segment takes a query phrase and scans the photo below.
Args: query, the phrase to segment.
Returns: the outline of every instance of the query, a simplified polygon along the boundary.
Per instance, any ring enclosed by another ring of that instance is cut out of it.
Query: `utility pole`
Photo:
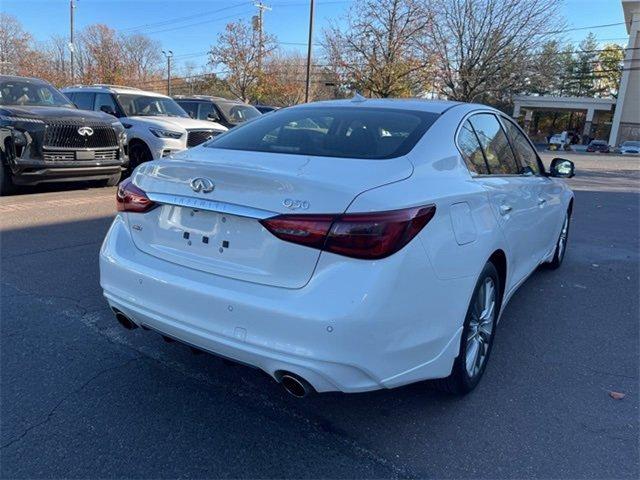
[[[263,15],[264,11],[272,10],[272,8],[264,4],[261,1],[253,5],[259,10],[258,17],[259,43],[258,62],[260,73],[262,70],[262,65],[264,45],[264,40]]]
[[[311,65],[312,59],[313,37],[314,15],[314,0],[310,0],[310,14],[309,21],[308,44],[306,71],[305,100],[305,104],[309,102],[310,89],[311,85]]]
[[[70,55],[70,72],[71,82],[73,85],[75,76],[74,73],[74,55],[75,51],[74,38],[74,13],[75,7],[74,0],[70,0],[70,41],[69,45]]]
[[[167,95],[171,97],[171,63],[173,55],[173,52],[170,50],[167,51],[163,50],[162,51],[167,60]]]

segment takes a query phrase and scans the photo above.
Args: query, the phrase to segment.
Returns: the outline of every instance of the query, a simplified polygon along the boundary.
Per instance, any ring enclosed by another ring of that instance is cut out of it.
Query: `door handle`
[[[512,211],[512,207],[510,205],[506,205],[504,204],[499,206],[501,207],[499,208],[501,215],[507,215],[508,213]]]
[[[540,206],[544,206],[546,203],[546,199],[542,198],[539,197],[538,200],[538,205]]]

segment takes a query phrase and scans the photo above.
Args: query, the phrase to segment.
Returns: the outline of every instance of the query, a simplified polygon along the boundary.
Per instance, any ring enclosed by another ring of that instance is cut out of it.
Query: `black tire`
[[[552,260],[545,264],[547,268],[552,270],[557,269],[562,265],[566,252],[570,227],[571,217],[570,211],[567,211],[564,219],[562,228],[557,241],[556,246]]]
[[[127,172],[128,172],[129,176],[137,166],[144,162],[149,161],[153,159],[151,152],[147,146],[143,142],[138,141],[129,146],[129,164]]]
[[[12,180],[11,172],[0,158],[0,196],[6,196],[15,193],[16,188]]]
[[[436,387],[445,392],[458,395],[463,395],[469,393],[476,387],[483,375],[491,353],[501,304],[502,287],[497,269],[490,261],[484,267],[478,279],[468,308],[460,341],[459,355],[456,359],[449,377],[435,381]],[[491,320],[490,330],[487,334],[489,324],[481,320],[483,312],[479,311],[481,300],[479,296],[485,294],[489,284],[493,286],[493,307],[486,318]],[[473,359],[470,373],[468,367],[468,351]],[[479,357],[473,357],[476,344]]]
[[[119,184],[122,176],[122,173],[118,173],[111,176],[107,179],[101,182],[104,187],[111,187],[115,186]]]

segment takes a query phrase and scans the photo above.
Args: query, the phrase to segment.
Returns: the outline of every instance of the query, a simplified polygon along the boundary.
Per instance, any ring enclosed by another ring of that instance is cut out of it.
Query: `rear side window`
[[[515,124],[510,120],[503,117],[503,123],[505,127],[507,135],[517,158],[522,166],[528,166],[535,175],[540,174],[540,167],[537,155],[535,151],[525,136]]]
[[[111,112],[117,113],[117,107],[114,99],[112,95],[107,93],[96,93],[95,105],[94,109],[97,111],[102,111],[106,113]]]
[[[520,174],[520,169],[517,163],[510,145],[503,129],[495,115],[489,113],[485,113],[473,115],[470,119],[470,121],[483,149],[489,170],[490,174],[497,175]]]
[[[189,117],[193,118],[194,119],[198,118],[198,102],[178,101],[176,102],[188,113]]]
[[[87,110],[93,110],[94,106],[94,102],[95,94],[87,92],[82,93],[77,91],[74,95],[74,102],[76,106],[80,109]]]
[[[303,155],[364,159],[381,159],[392,158],[407,154],[440,115],[428,112],[362,107],[304,107],[300,108],[285,109],[260,117],[209,142],[208,147],[217,148]]]
[[[458,145],[469,170],[475,173],[485,175],[489,173],[479,141],[469,121],[465,121],[458,135]]]

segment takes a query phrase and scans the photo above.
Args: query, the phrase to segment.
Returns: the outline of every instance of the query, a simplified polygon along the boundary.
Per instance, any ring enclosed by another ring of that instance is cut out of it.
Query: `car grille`
[[[45,131],[44,142],[44,147],[65,148],[94,148],[117,147],[118,143],[116,133],[110,125],[102,124],[90,124],[78,122],[54,122],[47,122]],[[82,127],[88,127],[93,131],[92,135],[81,135],[78,130]]]
[[[187,143],[187,147],[193,147],[199,145],[208,140],[219,133],[214,130],[191,130],[188,132]]]
[[[43,155],[45,161],[75,161],[75,151],[63,150],[44,150]]]
[[[76,151],[72,150],[66,150],[44,149],[43,152],[43,157],[45,161],[76,161]],[[93,152],[93,159],[89,158],[85,159],[89,161],[109,161],[118,160],[119,156],[119,149],[100,149],[102,150],[84,151],[90,156]]]

